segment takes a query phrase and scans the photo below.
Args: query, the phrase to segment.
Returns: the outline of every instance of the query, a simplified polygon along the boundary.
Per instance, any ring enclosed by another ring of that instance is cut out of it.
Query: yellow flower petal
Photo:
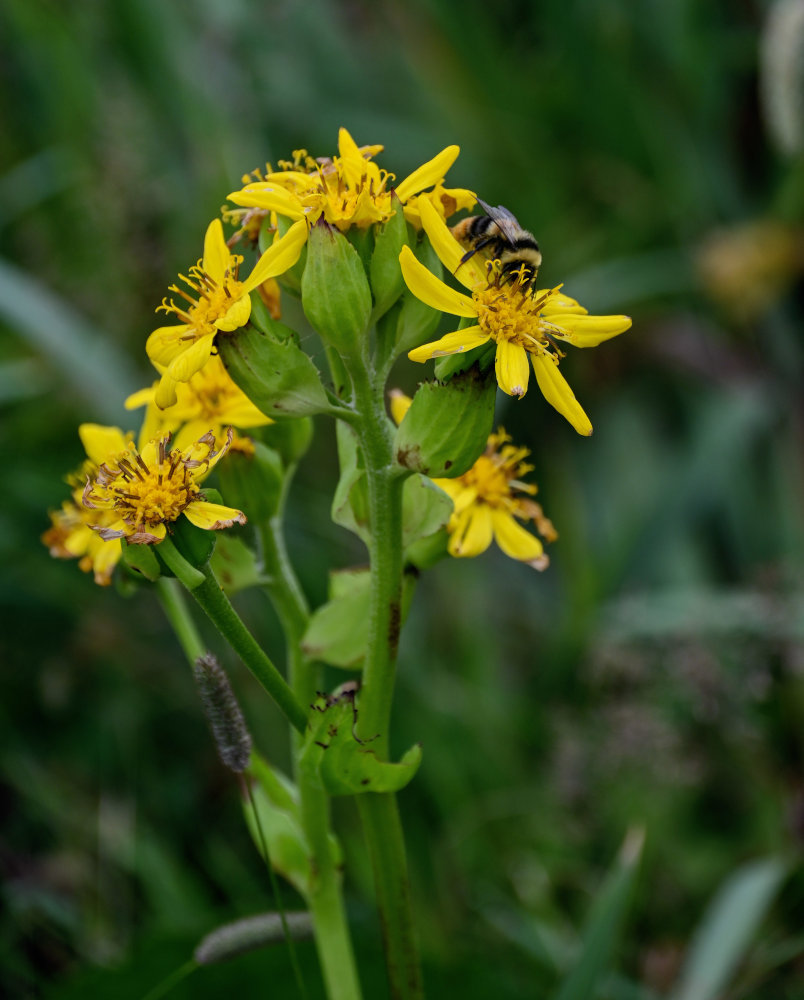
[[[582,348],[595,346],[631,328],[631,318],[623,315],[603,316],[561,313],[553,314],[546,310],[541,314],[547,322],[553,324],[565,333],[565,339],[574,346]]]
[[[234,301],[228,310],[220,317],[214,321],[214,326],[218,329],[224,332],[231,332],[243,326],[248,322],[251,312],[251,299],[247,293],[242,295]]]
[[[294,223],[283,236],[265,251],[255,266],[252,272],[243,284],[244,291],[249,292],[270,278],[281,275],[297,262],[307,238],[307,224],[303,220]]]
[[[112,456],[127,450],[130,439],[126,437],[119,428],[90,423],[85,423],[79,426],[79,436],[87,455],[95,465],[100,465]]]
[[[185,508],[184,513],[191,522],[198,527],[209,530],[216,530],[230,527],[235,523],[242,524],[246,523],[246,518],[242,511],[219,504],[203,501],[193,501]]]
[[[478,325],[449,333],[436,341],[411,350],[408,354],[409,359],[415,362],[422,363],[432,358],[466,352],[485,343],[490,339],[488,334],[483,333]]]
[[[504,554],[514,559],[528,563],[539,569],[546,568],[547,563],[541,541],[534,535],[529,532],[509,513],[501,509],[493,510],[492,517],[495,540]]]
[[[471,290],[478,286],[487,284],[487,270],[484,260],[475,254],[462,263],[467,250],[455,238],[433,205],[423,198],[418,205],[424,229],[445,268],[459,280],[463,285]]]
[[[554,361],[549,356],[533,354],[531,356],[534,370],[538,384],[546,400],[565,417],[580,434],[587,436],[592,434],[592,425]]]
[[[156,365],[167,366],[185,347],[186,341],[182,339],[191,328],[189,324],[180,324],[157,328],[150,334],[146,342],[146,351],[150,360]]]
[[[437,310],[464,317],[477,317],[477,307],[469,297],[451,288],[434,275],[419,261],[408,246],[403,246],[399,259],[404,280],[413,294],[428,305]]]
[[[203,269],[217,284],[221,284],[228,268],[231,255],[224,238],[222,225],[220,219],[215,219],[209,224],[205,235],[203,257]]]
[[[200,371],[211,355],[215,334],[209,334],[199,338],[188,347],[171,362],[166,373],[170,378],[180,382],[186,382],[195,372]]]
[[[456,557],[474,557],[485,551],[491,543],[493,535],[493,525],[490,508],[484,504],[478,504],[470,507],[456,518],[456,524],[450,535],[448,546],[449,553]]]
[[[166,409],[176,404],[177,400],[177,381],[166,373],[162,375],[154,396],[154,401],[157,407],[161,410]]]
[[[242,190],[231,193],[227,196],[228,200],[241,207],[254,207],[274,211],[288,218],[302,221],[305,217],[303,205],[296,195],[275,184],[255,183],[246,186]]]
[[[498,385],[507,395],[521,397],[526,393],[529,379],[529,369],[527,352],[522,346],[508,341],[498,341],[495,359],[495,368]]]
[[[423,190],[436,184],[443,179],[445,175],[460,153],[460,146],[452,145],[447,147],[433,158],[416,169],[397,186],[396,193],[402,204],[411,196]]]
[[[137,409],[150,403],[153,399],[155,390],[153,384],[152,386],[142,389],[128,396],[124,402],[125,408],[129,410]]]

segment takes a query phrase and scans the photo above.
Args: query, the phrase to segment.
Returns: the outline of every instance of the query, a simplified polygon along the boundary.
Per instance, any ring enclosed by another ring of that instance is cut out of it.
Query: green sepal
[[[342,421],[338,421],[336,427],[337,443],[339,462],[341,472],[332,503],[331,515],[333,522],[351,531],[368,545],[369,537],[369,515],[368,494],[363,457],[355,432],[350,426]]]
[[[328,400],[317,371],[311,360],[298,345],[298,338],[293,330],[272,319],[270,332],[264,333],[251,325],[217,337],[216,346],[227,370],[237,384],[263,413],[275,419],[303,416],[331,411],[332,407]]]
[[[345,237],[358,253],[365,273],[369,273],[370,263],[375,245],[374,234],[375,226],[364,227],[350,226],[345,235]]]
[[[254,454],[230,450],[216,470],[228,505],[236,507],[245,513],[249,521],[259,524],[265,523],[277,514],[280,505],[285,473],[285,469],[280,455],[261,441],[254,441]]]
[[[436,381],[422,383],[413,398],[411,406],[397,429],[394,444],[394,455],[401,466],[434,478],[454,478],[466,472],[485,449],[493,425],[496,381],[492,372],[482,373],[475,367],[443,383]]]
[[[458,353],[437,358],[435,362],[434,371],[436,378],[443,382],[450,380],[453,376],[468,370],[476,365],[481,372],[487,372],[494,366],[496,353],[496,343],[492,340],[464,353]],[[473,318],[463,318],[457,329],[463,329],[477,324]]]
[[[151,545],[139,544],[130,544],[123,538],[121,542],[122,554],[122,560],[130,570],[139,576],[144,577],[150,581],[156,581],[162,574],[159,562]]]
[[[407,243],[407,224],[404,217],[402,205],[394,192],[391,202],[396,212],[386,222],[377,228],[369,268],[369,273],[374,302],[372,318],[375,321],[385,314],[399,298],[405,287],[399,262],[399,256],[403,246]]]
[[[445,527],[452,513],[453,503],[450,497],[426,476],[418,474],[409,477],[403,487],[403,547],[407,550],[409,546],[421,539],[429,536]]]
[[[310,724],[299,759],[299,766],[312,780],[316,780],[327,793],[334,796],[372,792],[376,793],[397,792],[407,785],[418,769],[422,755],[421,745],[416,744],[407,751],[398,763],[380,761],[371,748],[371,741],[359,741],[354,734],[357,711],[354,694],[351,690],[345,694],[319,698],[314,704]]]
[[[263,581],[255,554],[241,539],[226,531],[218,533],[216,546],[210,561],[211,568],[223,591],[230,596],[249,587],[260,585]]]
[[[362,669],[369,637],[370,605],[370,571],[366,568],[347,569],[330,573],[330,600],[313,613],[302,641],[302,647],[308,658],[322,661],[334,667],[357,670]],[[411,604],[416,581],[414,573],[403,576],[401,604],[401,623],[405,623]]]
[[[367,334],[372,308],[371,291],[361,258],[358,252],[341,233],[320,220],[312,229],[308,241],[308,258],[302,281],[302,305],[308,320],[326,345],[334,347],[344,359],[358,361],[367,343]]]
[[[311,417],[300,417],[293,420],[284,420],[266,426],[260,429],[260,437],[264,443],[279,454],[286,466],[298,463],[308,450],[313,438],[314,430],[314,425]]]
[[[271,865],[291,883],[305,898],[309,897],[314,876],[311,864],[311,851],[302,827],[298,789],[287,777],[272,767],[253,750],[247,775],[256,780],[251,791],[260,822],[258,827],[248,800],[244,800],[244,813],[248,828],[259,852],[264,853],[260,829],[266,842]],[[329,846],[333,862],[338,866],[342,861],[341,851],[335,836],[329,835]]]
[[[178,520],[174,522],[170,530],[170,537],[175,547],[182,557],[194,568],[200,569],[206,566],[212,555],[216,544],[218,532],[214,530],[204,529],[192,524],[185,516],[181,516]],[[220,494],[217,490],[210,488],[203,488],[203,499],[210,502],[219,504],[223,502]],[[156,547],[158,555],[158,543]]]
[[[281,286],[298,298],[300,294],[302,277],[306,263],[307,251],[306,245],[302,250],[299,259],[292,267],[277,278]],[[266,217],[260,230],[258,239],[260,252],[264,252],[272,246],[274,241],[274,232],[270,224],[270,213]],[[285,235],[295,221],[278,215],[277,220],[277,231],[280,237]]]

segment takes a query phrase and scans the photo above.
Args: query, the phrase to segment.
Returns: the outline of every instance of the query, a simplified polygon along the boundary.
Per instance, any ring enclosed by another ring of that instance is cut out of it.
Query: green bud
[[[407,240],[407,224],[404,217],[402,205],[395,193],[391,198],[396,213],[377,229],[369,267],[369,272],[374,301],[373,317],[375,321],[387,312],[400,296],[405,287],[399,262],[399,255]]]
[[[307,250],[305,245],[296,264],[277,278],[281,286],[298,298],[300,292],[302,277],[306,261]],[[274,233],[270,224],[270,214],[265,219],[259,233],[258,239],[260,252],[264,252],[274,243]],[[282,216],[278,216],[277,223],[277,230],[280,237],[286,234],[295,221]]]
[[[170,531],[170,539],[178,552],[190,566],[199,569],[207,565],[213,553],[217,539],[217,531],[200,528],[193,524],[185,517],[181,517],[172,524]],[[223,503],[222,497],[217,490],[204,487],[203,492],[204,498],[213,503]],[[162,569],[163,575],[173,575],[171,571]],[[158,543],[154,548],[157,555],[160,555]]]
[[[482,373],[475,367],[443,383],[435,381],[421,384],[408,411],[397,430],[394,445],[394,454],[399,465],[434,478],[459,476],[466,472],[484,450],[493,424],[496,381],[492,372]]]
[[[409,289],[405,289],[399,309],[394,336],[393,356],[398,356],[431,340],[439,324],[442,314],[417,298]],[[415,256],[428,270],[439,278],[443,273],[443,269],[440,261],[429,240],[413,241],[409,244],[413,247]]]
[[[325,344],[334,347],[345,360],[358,360],[365,348],[372,307],[371,293],[368,280],[359,254],[343,235],[320,220],[311,231],[308,243],[308,257],[302,281],[302,303],[306,316]]]
[[[216,338],[216,345],[223,362],[233,379],[263,413],[275,419],[303,416],[331,411],[332,407],[328,400],[317,371],[311,360],[298,345],[298,338],[294,331],[272,319],[269,332],[262,332],[251,325]]]

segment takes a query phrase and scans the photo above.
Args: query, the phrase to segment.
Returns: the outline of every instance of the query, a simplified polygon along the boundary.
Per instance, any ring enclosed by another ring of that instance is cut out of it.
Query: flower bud
[[[307,318],[326,344],[335,348],[345,360],[358,360],[365,346],[372,308],[371,290],[360,256],[357,251],[341,233],[321,221],[310,231],[307,262],[302,280],[302,304]]]
[[[394,445],[394,454],[399,465],[434,478],[452,478],[465,473],[484,450],[493,424],[496,381],[492,372],[483,374],[476,367],[455,376],[448,383],[428,382],[421,384],[408,411],[397,430]]]

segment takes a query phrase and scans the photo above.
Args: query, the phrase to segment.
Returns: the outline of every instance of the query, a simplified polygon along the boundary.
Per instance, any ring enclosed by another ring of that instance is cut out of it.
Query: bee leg
[[[493,241],[497,237],[488,237],[488,238],[480,240],[476,243],[474,247],[468,250],[462,257],[459,263],[459,266],[463,264],[470,259],[473,255]]]

